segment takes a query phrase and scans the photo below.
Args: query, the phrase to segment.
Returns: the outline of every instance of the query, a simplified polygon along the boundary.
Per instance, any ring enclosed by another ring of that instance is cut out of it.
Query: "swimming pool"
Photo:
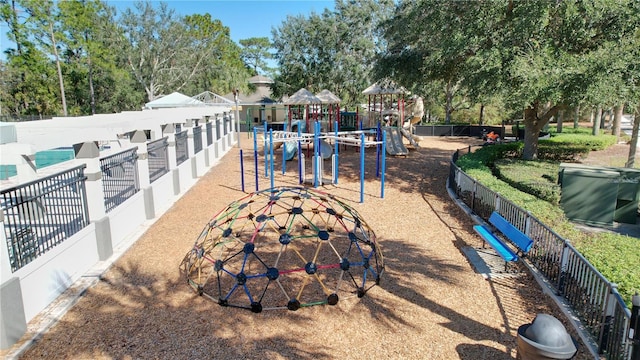
[[[71,147],[62,147],[53,149],[41,151],[35,153],[35,160],[36,168],[39,169],[73,159],[75,158],[75,150]],[[0,180],[4,180],[17,175],[16,165],[0,165]]]

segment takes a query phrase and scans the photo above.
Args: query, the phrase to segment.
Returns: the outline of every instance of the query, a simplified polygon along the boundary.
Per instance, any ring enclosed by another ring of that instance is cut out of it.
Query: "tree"
[[[229,29],[218,20],[212,20],[210,14],[179,17],[163,3],[155,9],[149,1],[144,3],[140,2],[135,3],[136,12],[127,9],[120,20],[128,43],[128,64],[135,78],[145,90],[150,102],[159,95],[179,90],[190,85],[197,78],[202,78],[203,74],[212,74],[205,69],[205,65],[215,67],[216,74],[222,74],[226,72],[223,67],[228,66],[232,67],[231,74],[238,74],[239,55],[230,44]],[[206,79],[203,83],[211,83],[212,79]],[[230,58],[229,55],[238,59]]]
[[[241,56],[244,61],[253,71],[254,75],[271,73],[273,71],[268,65],[266,60],[272,59],[273,55],[269,51],[271,44],[268,37],[254,37],[247,39],[242,39],[239,41],[242,46],[242,52]]]
[[[560,110],[583,103],[606,103],[610,101],[610,94],[601,80],[607,73],[608,55],[604,50],[628,37],[638,25],[638,16],[632,14],[637,6],[633,1],[615,1],[611,0],[558,2],[444,2],[433,0],[400,2],[396,15],[385,27],[385,38],[389,44],[389,50],[382,55],[378,68],[389,68],[385,71],[392,76],[411,81],[409,69],[425,75],[415,77],[415,81],[445,80],[460,81],[472,99],[500,94],[509,107],[523,109],[525,130],[523,159],[537,159],[538,133]]]
[[[334,11],[325,10],[322,14],[313,13],[308,16],[288,16],[281,26],[272,30],[273,46],[276,50],[275,57],[279,65],[280,75],[275,79],[274,95],[291,94],[303,86],[314,93],[326,88],[340,97],[345,104],[357,104],[363,97],[360,93],[372,83],[372,70],[375,56],[384,46],[378,34],[378,24],[388,17],[392,8],[392,1],[381,1],[365,0],[351,1],[337,0]]]
[[[61,103],[64,117],[68,115],[62,65],[59,49],[64,41],[64,37],[61,33],[58,27],[59,14],[53,0],[22,0],[22,6],[30,16],[28,25],[32,34],[40,46],[47,51],[53,58],[55,65],[58,79]]]

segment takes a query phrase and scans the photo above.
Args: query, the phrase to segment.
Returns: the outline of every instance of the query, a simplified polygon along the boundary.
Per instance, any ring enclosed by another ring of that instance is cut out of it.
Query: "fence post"
[[[106,216],[105,201],[99,154],[98,142],[84,142],[73,145],[76,159],[84,162],[86,166],[85,173],[86,178],[85,185],[87,197],[87,204],[89,217],[89,221],[94,223],[96,234],[96,243],[99,260],[103,261],[110,257],[113,253],[113,248],[111,236],[110,218]]]
[[[498,212],[499,213],[501,205],[501,198],[499,194],[497,192],[495,195],[495,202],[494,211]]]
[[[567,269],[569,257],[569,249],[566,242],[564,242],[561,257],[560,268],[559,270],[560,272],[557,285],[558,295],[564,295],[564,290],[566,279],[567,273]]]
[[[148,159],[147,140],[144,130],[137,130],[129,133],[129,139],[132,144],[136,144],[137,148],[138,164],[138,176],[140,187],[143,193],[146,219],[151,219],[155,217],[155,209],[153,197],[153,189],[150,185],[149,163]]]
[[[602,322],[602,329],[600,333],[600,338],[598,344],[598,349],[600,354],[602,354],[607,350],[606,346],[608,342],[612,321],[615,314],[615,307],[616,301],[615,296],[613,292],[614,289],[617,289],[617,285],[611,282],[608,295],[605,304],[603,317]]]
[[[632,297],[632,307],[631,311],[630,324],[629,337],[632,342],[632,351],[631,360],[640,360],[640,295],[636,292]]]
[[[177,168],[176,149],[175,133],[176,129],[175,125],[170,123],[162,125],[162,129],[163,135],[167,137],[168,145],[168,152],[169,168],[172,173],[173,181],[173,185],[174,195],[178,195],[180,192],[180,184],[179,169]]]
[[[187,137],[188,151],[189,157],[191,164],[191,177],[196,180],[198,171],[197,166],[197,161],[195,155],[195,150],[194,129],[198,124],[198,119],[187,119],[186,122],[185,127],[187,131]]]

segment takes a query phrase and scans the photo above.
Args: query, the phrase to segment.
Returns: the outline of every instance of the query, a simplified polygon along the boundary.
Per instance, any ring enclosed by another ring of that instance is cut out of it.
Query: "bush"
[[[494,174],[500,179],[512,186],[524,192],[535,196],[556,205],[560,203],[560,187],[558,180],[559,163],[546,161],[527,161],[519,159],[500,159],[495,162],[494,167]]]

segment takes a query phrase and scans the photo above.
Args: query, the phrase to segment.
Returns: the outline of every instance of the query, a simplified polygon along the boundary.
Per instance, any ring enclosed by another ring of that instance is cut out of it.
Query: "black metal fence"
[[[12,271],[16,271],[73,235],[89,224],[87,198],[85,184],[86,178],[84,174],[85,164],[53,175],[1,191],[2,210],[10,264]]]
[[[137,147],[136,147],[100,159],[100,163],[102,174],[102,180],[105,204],[105,211],[108,213],[116,207],[124,202],[140,190],[140,184],[138,176],[138,166],[137,162],[138,158],[137,151]]]
[[[189,158],[188,147],[188,131],[186,130],[175,134],[176,159],[176,164],[179,165],[181,164]]]
[[[208,146],[212,145],[213,141],[213,123],[211,122],[207,122],[206,125],[206,142],[207,146]]]
[[[160,139],[147,143],[148,160],[150,183],[152,183],[170,171],[168,148],[168,138],[165,137]]]
[[[598,271],[567,241],[525,210],[479,183],[461,170],[455,163],[460,155],[471,152],[470,148],[458,150],[453,156],[450,167],[449,186],[464,203],[475,213],[486,221],[493,211],[497,211],[512,224],[527,235],[535,242],[526,260],[541,274],[556,293],[564,298],[598,347],[599,353],[610,359],[630,360],[632,348],[629,333],[631,313],[618,292],[615,285],[610,282]]]
[[[197,127],[193,127],[193,136],[194,150],[194,154],[196,154],[201,151],[202,151],[203,147],[202,134],[202,126],[195,126]]]

